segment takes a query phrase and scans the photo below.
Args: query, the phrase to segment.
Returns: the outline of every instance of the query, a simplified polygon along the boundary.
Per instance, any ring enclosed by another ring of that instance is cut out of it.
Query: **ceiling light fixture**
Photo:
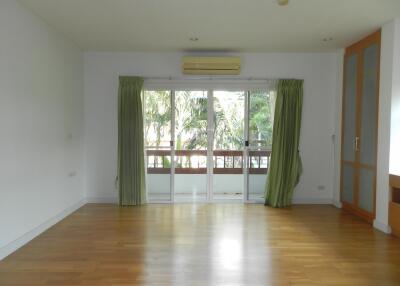
[[[280,6],[284,6],[288,5],[289,1],[290,0],[277,0],[277,1]]]
[[[197,42],[199,39],[196,37],[192,37],[188,39],[192,42]]]
[[[323,42],[328,42],[333,40],[333,38],[331,37],[326,37],[328,38],[323,38]]]

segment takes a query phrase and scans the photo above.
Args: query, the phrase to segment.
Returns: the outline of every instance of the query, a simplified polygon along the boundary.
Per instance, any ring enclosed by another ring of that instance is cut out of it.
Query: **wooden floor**
[[[142,207],[120,208],[110,205],[88,204],[19,250],[0,262],[0,285],[22,285],[26,286],[45,285],[251,285],[400,285],[400,240],[374,230],[371,226],[352,216],[330,206],[298,206],[287,209],[273,209],[258,205],[224,204],[210,204],[150,205]]]

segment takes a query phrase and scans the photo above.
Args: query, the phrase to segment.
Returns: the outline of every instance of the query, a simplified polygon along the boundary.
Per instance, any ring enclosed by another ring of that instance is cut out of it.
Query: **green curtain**
[[[274,207],[283,207],[290,206],[292,201],[293,191],[299,180],[302,170],[302,164],[298,148],[301,123],[303,94],[303,80],[282,79],[278,82],[273,131],[272,151],[268,177],[266,188],[265,204]]]
[[[119,77],[118,107],[118,178],[119,200],[120,206],[140,205],[146,203],[145,176],[143,122],[143,118],[141,94],[143,85],[143,80],[138,77]]]

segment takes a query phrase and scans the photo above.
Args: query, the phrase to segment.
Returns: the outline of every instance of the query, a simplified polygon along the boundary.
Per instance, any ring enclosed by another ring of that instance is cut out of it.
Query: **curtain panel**
[[[119,206],[125,206],[140,205],[146,203],[145,176],[144,142],[143,125],[143,116],[141,95],[143,84],[143,79],[138,77],[131,77],[123,76],[119,78],[118,103],[118,178]]]
[[[292,202],[293,192],[295,187],[298,183],[302,170],[302,164],[298,148],[299,144],[302,111],[303,93],[303,80],[283,79],[278,81],[273,130],[272,149],[269,171],[266,187],[265,205],[276,207],[283,207],[290,206]]]

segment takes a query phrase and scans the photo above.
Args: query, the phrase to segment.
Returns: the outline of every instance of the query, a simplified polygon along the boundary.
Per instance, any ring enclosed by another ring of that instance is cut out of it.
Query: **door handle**
[[[357,137],[359,136],[355,137],[355,151],[359,151],[359,137]]]

